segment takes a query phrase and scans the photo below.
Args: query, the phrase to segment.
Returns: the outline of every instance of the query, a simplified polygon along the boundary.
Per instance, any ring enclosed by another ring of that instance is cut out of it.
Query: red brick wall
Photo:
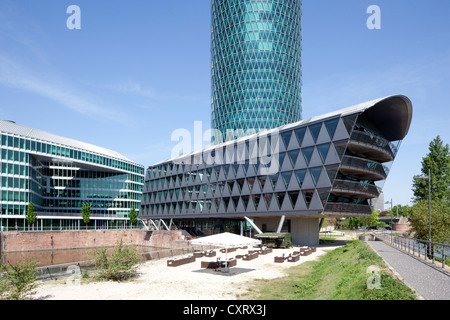
[[[98,230],[94,231],[70,231],[34,232],[9,232],[3,234],[2,245],[1,252],[17,252],[28,251],[51,250],[66,249],[115,246],[121,238],[124,245],[149,245],[149,236],[147,231],[141,230]]]

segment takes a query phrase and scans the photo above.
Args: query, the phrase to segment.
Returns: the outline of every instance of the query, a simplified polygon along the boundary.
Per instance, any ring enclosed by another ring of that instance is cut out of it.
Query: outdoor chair
[[[283,263],[285,259],[285,255],[283,254],[282,256],[278,256],[274,257],[274,262],[277,263]]]
[[[300,260],[300,255],[290,255],[287,259],[288,262],[296,262]]]

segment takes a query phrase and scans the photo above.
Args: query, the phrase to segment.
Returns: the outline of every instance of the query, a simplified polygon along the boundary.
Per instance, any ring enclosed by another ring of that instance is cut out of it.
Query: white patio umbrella
[[[226,249],[226,261],[228,260],[227,257],[228,249],[232,248],[236,248],[244,246],[248,246],[259,245],[261,244],[261,240],[255,239],[234,234],[226,232],[224,233],[218,234],[204,237],[196,239],[191,241],[191,245],[210,246],[214,246],[221,247]]]

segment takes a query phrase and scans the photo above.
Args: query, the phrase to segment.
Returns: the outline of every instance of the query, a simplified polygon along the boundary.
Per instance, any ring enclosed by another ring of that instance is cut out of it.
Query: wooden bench
[[[175,259],[171,259],[167,261],[167,266],[170,267],[175,267],[186,264],[191,263],[195,261],[195,257],[194,256],[190,256],[188,257]]]
[[[231,259],[227,261],[202,261],[201,264],[201,268],[212,269],[223,268],[228,267],[233,267],[237,265],[237,260],[232,258],[233,259]]]
[[[248,261],[258,258],[259,254],[257,251],[256,253],[246,254],[242,256],[242,260]]]

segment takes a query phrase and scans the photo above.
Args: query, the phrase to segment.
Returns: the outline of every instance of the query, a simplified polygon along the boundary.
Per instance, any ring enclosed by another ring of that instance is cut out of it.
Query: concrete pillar
[[[317,247],[319,244],[319,218],[292,218],[291,221],[291,235],[293,244],[299,246],[306,246]]]
[[[290,216],[286,216],[286,220],[290,220],[290,231],[293,244],[297,246],[306,246],[317,247],[319,244],[319,218],[296,217]],[[280,221],[281,217],[262,217],[260,218],[255,218],[255,224],[264,232],[276,232]]]

